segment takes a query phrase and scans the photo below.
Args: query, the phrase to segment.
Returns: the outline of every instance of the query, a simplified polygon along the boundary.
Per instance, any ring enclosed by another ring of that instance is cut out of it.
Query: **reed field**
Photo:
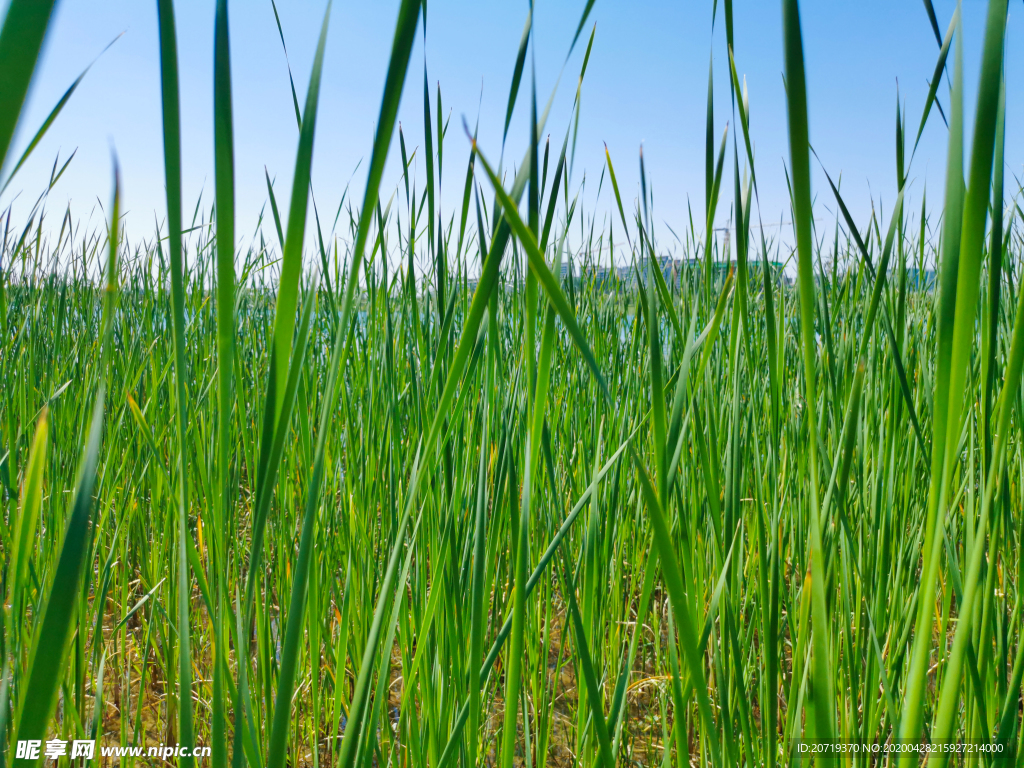
[[[716,3],[716,23],[726,26],[731,103],[707,102],[706,185],[679,236],[654,226],[644,158],[638,199],[621,195],[610,153],[599,176],[614,201],[610,218],[582,208],[579,180],[569,174],[592,34],[589,0],[568,48],[583,66],[561,80],[578,94],[571,114],[550,114],[534,84],[529,21],[515,61],[507,111],[529,112],[529,134],[487,147],[425,87],[424,146],[408,147],[395,118],[427,4],[401,0],[362,199],[346,199],[333,226],[322,210],[310,218],[309,190],[329,4],[306,93],[294,93],[300,133],[290,196],[269,195],[257,234],[236,231],[228,2],[217,0],[214,24],[214,198],[183,207],[177,47],[172,0],[158,0],[165,188],[160,235],[137,239],[122,230],[116,164],[105,229],[90,229],[67,216],[54,237],[44,194],[25,221],[0,220],[0,658],[0,766],[210,764],[215,768],[537,766],[1021,765],[1024,587],[1024,214],[1013,173],[1004,173],[1006,0],[988,0],[975,111],[965,113],[960,9],[944,21],[929,10],[937,51],[924,114],[894,114],[896,202],[860,221],[850,214],[835,172],[814,192],[799,2],[782,0],[792,228],[760,227],[756,157],[731,0]],[[11,141],[55,2],[11,0],[0,37],[0,182],[19,171]],[[949,137],[944,187],[910,210],[903,193],[926,122],[944,122]],[[24,753],[19,743],[95,739],[93,760]],[[115,755],[100,748],[173,744],[171,756]],[[445,148],[473,143],[468,166],[444,165]],[[441,171],[462,205],[441,209]],[[812,194],[838,212],[834,218],[812,216]],[[385,179],[387,158],[406,172]]]

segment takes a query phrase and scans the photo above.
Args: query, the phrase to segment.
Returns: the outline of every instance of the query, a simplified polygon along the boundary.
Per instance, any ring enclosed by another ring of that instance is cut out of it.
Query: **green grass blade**
[[[685,588],[675,551],[669,526],[654,488],[647,473],[635,451],[631,449],[642,491],[654,530],[654,536],[662,569],[662,573],[671,602],[671,606],[687,666],[689,683],[696,692],[701,721],[704,726],[703,736],[707,739],[713,766],[721,766],[722,755],[719,745],[718,733],[693,623],[689,612]]]
[[[935,582],[944,532],[939,510],[945,484],[944,467],[947,451],[950,380],[956,315],[961,236],[964,207],[963,154],[963,61],[962,18],[957,26],[954,73],[950,97],[950,113],[941,258],[939,269],[936,308],[936,348],[933,403],[933,435],[930,461],[931,471],[922,553],[922,579],[918,597],[915,635],[901,714],[901,738],[911,740],[919,739],[923,722],[923,709],[931,642]],[[901,765],[910,765],[908,758]]]
[[[973,136],[970,176],[964,206],[949,389],[949,408],[947,420],[947,453],[943,468],[944,477],[951,472],[961,424],[964,393],[973,344],[992,171],[1000,96],[1003,53],[1008,5],[1006,0],[990,0],[986,28]],[[951,738],[959,705],[957,701],[963,657],[970,638],[973,598],[979,575],[984,546],[977,542],[972,550],[968,579],[964,589],[964,602],[943,685],[932,739],[946,741]],[[1007,383],[1015,387],[1019,379],[1021,359],[1012,360],[1007,374],[1015,374],[1016,380],[1007,378]],[[982,514],[978,524],[980,535],[985,536],[989,503],[983,503]],[[1001,425],[999,440],[1005,441],[1009,410],[1005,407],[1007,422]],[[994,493],[997,471],[990,472],[989,480]],[[941,766],[946,759],[935,755],[936,762]],[[939,514],[944,513],[941,496]],[[1023,347],[1016,352],[1024,356]]]
[[[302,270],[302,257],[307,214],[314,140],[328,25],[332,0],[328,0],[317,46],[306,98],[294,170],[287,226],[284,240],[273,335],[275,350],[279,364],[277,371],[275,415],[280,416],[287,374],[287,362],[290,358],[295,319],[299,296],[299,281]]]
[[[7,604],[11,607],[11,616],[18,615],[24,603],[23,595],[28,569],[28,563],[37,528],[42,498],[43,471],[45,466],[48,432],[48,414],[45,408],[38,421],[30,452],[20,499],[17,519],[13,524],[13,541],[10,556],[10,572],[8,576]]]
[[[571,55],[572,51],[578,41],[596,0],[588,0],[585,6],[579,22],[567,55],[567,59]]]
[[[592,718],[599,744],[600,763],[606,768],[614,768],[615,763],[612,752],[608,729],[603,710],[603,700],[589,650],[583,621],[580,614],[575,595],[575,587],[568,566],[563,561],[563,583],[569,606],[579,658],[591,707]]]
[[[277,9],[275,0],[271,0],[272,8],[274,15],[277,28],[285,57],[289,78],[290,90],[293,102],[293,107],[297,123],[297,127],[301,130],[302,124],[302,115],[297,98],[297,94],[291,69],[279,14]]]
[[[819,741],[830,742],[836,733],[835,715],[830,666],[829,616],[825,595],[825,572],[820,525],[816,406],[816,358],[812,220],[807,105],[802,34],[797,0],[783,0],[784,47],[793,208],[797,243],[801,346],[803,362],[806,411],[809,440],[807,453],[810,509],[809,539],[812,604],[813,685],[815,702],[815,736]]]
[[[606,164],[608,168],[610,181],[611,181],[616,202],[627,240],[631,247],[632,247],[625,215],[613,166],[610,157],[610,153],[605,143],[605,152]]]
[[[988,315],[988,351],[983,367],[983,378],[984,436],[987,458],[991,443],[991,400],[994,388],[997,342],[999,331],[1001,288],[1003,280],[1004,243],[1004,184],[1006,88],[1005,71],[1001,78],[994,153],[991,209],[993,218],[990,233],[989,258],[988,304],[986,308]]]
[[[648,334],[649,370],[651,390],[652,434],[659,495],[662,500],[666,499],[668,482],[666,460],[665,456],[667,439],[666,414],[662,369],[663,365],[659,326],[658,307],[658,292],[654,285],[649,284],[645,290],[642,284],[637,284],[642,298],[646,293],[647,303],[646,322]],[[657,262],[648,261],[647,269],[652,273],[660,272],[660,267]],[[657,279],[649,276],[652,283]]]
[[[188,549],[186,538],[191,535],[188,528],[188,487],[186,467],[187,395],[185,380],[184,290],[182,252],[180,103],[176,37],[173,0],[157,0],[158,9],[165,177],[168,214],[168,245],[170,253],[171,288],[171,313],[174,343],[174,374],[177,426],[176,464],[177,468],[177,626],[179,667],[178,736],[180,742],[191,748],[194,744],[192,714],[192,671],[189,624],[190,599]],[[194,757],[182,757],[182,768],[192,768]]]
[[[10,0],[0,33],[0,173],[3,170],[20,114],[23,107],[42,46],[57,0]]]
[[[525,58],[532,29],[532,4],[521,37],[513,73],[504,123],[503,134],[503,146],[507,136],[509,127],[517,98],[525,63]]]
[[[285,238],[275,193],[274,194],[273,184],[269,176],[269,172],[265,167],[265,179],[275,227],[280,245],[283,253],[285,242]]]
[[[712,191],[714,180],[714,128],[713,73],[713,54],[709,55],[708,86],[706,113],[705,173],[705,183],[706,221],[711,218],[712,206]]]
[[[433,133],[430,109],[430,99],[426,65],[424,61],[423,97],[424,101],[424,135],[425,149],[424,156],[427,176],[426,183],[426,190],[428,213],[427,219],[428,227],[428,248],[434,248],[435,202],[435,187]],[[439,292],[439,300],[443,306],[443,277],[438,271],[437,276]],[[442,139],[439,134],[438,141]]]
[[[229,490],[231,439],[232,372],[234,368],[235,328],[234,317],[235,297],[234,244],[234,153],[229,28],[227,0],[218,0],[215,19],[214,62],[214,143],[217,231],[217,354],[218,364],[217,489],[215,504],[214,572],[220,585],[215,584],[217,607],[215,615],[213,691],[211,731],[213,768],[225,768],[227,764],[227,738],[224,678],[228,671],[224,632],[224,595],[228,585],[219,577],[227,560],[227,523],[230,518],[231,495]],[[242,719],[236,715],[237,727],[242,728]]]
[[[339,325],[331,358],[331,371],[328,385],[331,395],[325,400],[318,443],[326,439],[326,425],[333,406],[333,385],[344,365],[348,350],[349,328],[353,312],[359,273],[383,170],[395,125],[397,111],[406,75],[421,4],[415,0],[403,0],[399,12],[364,197],[352,253],[352,261]],[[385,606],[390,594],[406,529],[418,488],[420,464],[418,457],[413,468],[406,507],[396,529],[395,540],[363,652],[350,709],[350,717],[342,740],[338,768],[349,768],[354,763],[365,711]],[[426,443],[428,451],[437,435],[432,435]],[[436,419],[432,432],[440,428]]]
[[[267,768],[281,768],[285,763],[285,754],[289,729],[293,717],[292,708],[296,670],[304,625],[304,614],[315,522],[318,510],[326,441],[328,435],[327,418],[323,416],[319,432],[313,471],[306,500],[298,552],[293,569],[288,615],[281,654],[280,667],[272,728],[267,756]],[[316,290],[310,290],[303,309],[299,337],[307,337],[316,302]],[[333,402],[333,391],[328,390],[328,403]]]
[[[939,56],[934,70],[924,108],[911,155],[914,156],[924,130],[932,105],[936,103],[936,95],[941,80],[941,76],[946,67],[946,61],[954,32],[959,22],[960,8],[959,4],[954,12],[945,36],[941,41]]]
[[[68,88],[50,112],[39,128],[0,188],[0,195],[5,191],[20,169],[46,134],[97,59],[120,38],[119,34],[79,75]]]
[[[477,148],[477,154],[494,188],[501,205],[504,218],[510,225],[527,254],[531,271],[535,273],[550,301],[558,313],[587,364],[606,399],[611,403],[611,396],[604,377],[598,366],[590,346],[578,325],[573,311],[570,307],[550,270],[547,266],[532,233],[519,216],[517,207],[484,157]]]

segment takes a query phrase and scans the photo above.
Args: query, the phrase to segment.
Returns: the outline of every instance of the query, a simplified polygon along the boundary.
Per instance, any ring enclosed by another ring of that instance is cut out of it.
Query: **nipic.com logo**
[[[71,759],[93,760],[96,756],[96,740],[64,740],[55,738],[46,741],[38,740],[19,740],[16,745],[16,759],[37,760],[42,756],[45,760],[58,760],[66,755]],[[137,746],[99,746],[100,757],[146,757],[166,760],[171,758],[188,757],[198,758],[210,756],[212,748],[199,746],[192,748],[178,744],[172,745],[163,744],[149,747]]]

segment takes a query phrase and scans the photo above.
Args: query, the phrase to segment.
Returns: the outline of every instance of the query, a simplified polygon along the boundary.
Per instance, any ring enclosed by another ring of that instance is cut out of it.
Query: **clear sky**
[[[731,115],[722,6],[712,35],[712,1],[597,0],[582,39],[566,65],[547,129],[559,146],[566,130],[587,36],[596,23],[595,43],[583,87],[573,189],[585,179],[584,208],[604,218],[614,209],[608,183],[594,200],[607,141],[628,210],[639,191],[638,149],[642,146],[655,201],[655,220],[662,243],[670,239],[664,222],[682,235],[689,199],[696,219],[703,215],[705,124],[709,57],[714,63],[716,142]],[[46,184],[55,157],[78,153],[48,201],[50,219],[57,220],[70,200],[73,218],[101,222],[97,201],[109,200],[112,147],[120,159],[130,236],[145,238],[165,215],[155,0],[62,0],[13,149],[18,153],[74,78],[120,32],[124,35],[98,60],[29,163],[0,200],[0,209],[13,201],[16,221]],[[899,97],[913,139],[939,50],[921,0],[804,0],[801,4],[808,81],[811,141],[861,223],[876,203],[888,211],[895,196],[895,116]],[[469,145],[460,123],[480,119],[480,148],[496,160],[512,71],[529,4],[430,0],[425,44],[421,33],[414,50],[400,113],[409,150],[423,143],[423,68],[426,63],[433,111],[440,82],[444,114],[452,114],[444,155],[442,205],[446,220],[461,198]],[[347,182],[361,194],[397,12],[398,0],[358,3],[336,0],[332,10],[314,155],[313,186],[322,221],[331,220]],[[285,60],[269,0],[230,2],[239,236],[247,239],[267,198],[264,167],[275,180],[278,200],[286,205],[298,137]],[[748,85],[762,220],[788,241],[789,204],[783,168],[788,156],[782,56],[781,4],[775,0],[735,0],[736,65]],[[212,201],[212,60],[213,0],[177,0],[176,7],[181,68],[185,207],[190,213],[202,191],[205,207]],[[542,104],[554,86],[585,0],[537,0],[535,27],[537,88]],[[1012,1],[1007,33],[1007,194],[1016,193],[1024,161],[1024,89],[1024,7]],[[303,100],[326,0],[279,0],[281,20],[299,96]],[[923,189],[938,204],[944,179],[946,129],[934,111],[910,171],[910,206],[919,206]],[[964,0],[966,125],[970,134],[986,1]],[[506,162],[519,162],[527,139],[529,62],[506,153]],[[823,226],[832,223],[835,207],[823,177],[815,166],[816,215]],[[718,224],[725,224],[732,198],[731,143]],[[397,187],[401,163],[390,161],[381,191],[385,199]],[[955,7],[953,0],[934,0],[943,33]],[[949,103],[945,83],[938,91],[943,105]]]

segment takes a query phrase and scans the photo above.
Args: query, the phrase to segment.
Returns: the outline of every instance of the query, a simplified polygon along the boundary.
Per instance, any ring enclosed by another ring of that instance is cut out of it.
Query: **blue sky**
[[[705,123],[709,57],[714,60],[716,143],[731,116],[722,7],[712,36],[711,2],[597,1],[583,38],[596,23],[594,46],[584,84],[572,190],[587,179],[582,198],[586,212],[609,217],[614,205],[607,182],[595,200],[607,141],[627,206],[639,193],[638,151],[642,143],[657,225],[662,243],[671,238],[664,224],[682,234],[690,201],[696,219],[703,215]],[[16,221],[44,187],[55,157],[78,153],[49,199],[50,218],[55,223],[70,200],[73,218],[99,224],[110,193],[111,149],[120,159],[130,237],[147,237],[164,213],[155,1],[137,0],[62,0],[14,146],[17,154],[76,75],[120,32],[125,34],[98,60],[29,163],[0,200],[0,209],[12,202]],[[859,221],[865,221],[873,202],[888,210],[895,195],[895,116],[898,92],[911,133],[915,132],[939,49],[920,0],[803,0],[801,7],[808,79],[811,140]],[[496,160],[514,61],[528,8],[527,3],[475,3],[468,0],[430,0],[426,35],[415,46],[400,115],[409,149],[422,144],[424,60],[434,108],[440,82],[444,114],[452,114],[445,148],[441,197],[445,218],[459,206],[469,146],[460,122],[480,120],[480,146]],[[322,220],[331,220],[347,182],[360,199],[397,12],[398,1],[365,3],[337,0],[332,10],[314,156],[313,185]],[[230,3],[234,89],[239,236],[247,239],[267,198],[263,168],[271,174],[282,206],[287,199],[298,136],[284,57],[269,0]],[[736,63],[749,91],[762,220],[784,240],[790,240],[788,199],[783,168],[788,156],[782,65],[781,3],[770,0],[735,0]],[[185,208],[212,201],[212,56],[213,0],[179,0],[176,4],[181,70]],[[555,84],[584,4],[583,0],[538,0],[535,14],[536,76],[542,104]],[[1013,2],[1007,32],[1007,193],[1014,194],[1024,161],[1022,74],[1024,70],[1024,8]],[[301,104],[326,0],[280,0],[281,19]],[[938,203],[944,178],[946,129],[934,112],[910,171],[910,206],[919,206],[923,189]],[[963,0],[967,131],[971,126],[986,2]],[[586,40],[582,39],[566,65],[548,125],[554,145],[565,135]],[[506,162],[519,161],[527,138],[528,89],[524,87],[512,125]],[[823,176],[815,169],[818,226],[830,226],[835,210]],[[730,145],[718,224],[725,224],[732,198]],[[399,182],[400,162],[390,161],[381,194],[388,197]],[[955,6],[952,0],[934,0],[943,33]]]

